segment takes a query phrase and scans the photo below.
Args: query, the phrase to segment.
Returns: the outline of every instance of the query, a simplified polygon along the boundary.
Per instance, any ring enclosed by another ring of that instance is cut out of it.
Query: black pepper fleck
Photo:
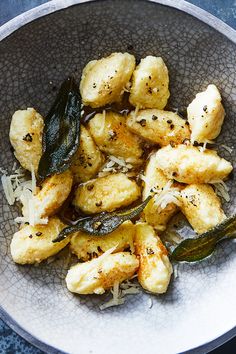
[[[33,236],[31,233],[29,236],[30,240]]]
[[[171,124],[170,127],[171,130],[175,129],[174,128],[174,124]]]
[[[138,123],[143,127],[147,126],[146,125],[146,120],[145,119],[141,119],[141,120],[136,123]]]
[[[203,107],[203,111],[207,113],[207,105],[204,105]]]
[[[117,140],[117,133],[114,131],[109,131],[109,136],[108,140],[110,141]]]
[[[92,184],[90,184],[87,186],[87,190],[91,191],[94,187],[94,185]]]
[[[36,232],[36,236],[41,236],[42,234],[42,232]]]
[[[167,123],[170,124],[172,123],[172,120],[168,119],[170,120],[167,120]]]
[[[158,119],[158,117],[154,115],[152,115],[152,120],[154,120],[154,121]]]
[[[30,133],[27,133],[23,138],[23,140],[28,142],[32,142],[33,139]]]
[[[154,252],[151,248],[147,248],[146,251],[148,255],[154,254]]]
[[[98,201],[100,202],[96,202],[95,204],[98,208],[99,207],[102,205],[102,201]]]

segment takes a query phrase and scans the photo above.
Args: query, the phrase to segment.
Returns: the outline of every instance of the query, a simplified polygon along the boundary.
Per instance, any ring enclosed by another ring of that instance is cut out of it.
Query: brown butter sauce
[[[83,110],[84,112],[81,117],[81,120],[82,124],[86,125],[97,113],[101,113],[104,111],[102,110],[111,111],[126,116],[133,110],[136,108],[130,104],[129,101],[129,94],[128,92],[124,92],[122,99],[118,102],[113,103],[102,107],[97,108],[93,108],[89,106],[83,106]]]

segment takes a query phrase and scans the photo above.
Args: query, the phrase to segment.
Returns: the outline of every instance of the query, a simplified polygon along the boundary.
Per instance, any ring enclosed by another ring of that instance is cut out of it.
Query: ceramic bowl
[[[236,32],[209,14],[183,1],[162,0],[154,2],[131,0],[113,0],[88,2],[54,0],[14,19],[0,29],[0,125],[0,166],[10,170],[14,160],[8,137],[11,116],[16,109],[35,107],[43,116],[47,112],[62,81],[72,73],[79,79],[83,67],[89,60],[105,56],[115,51],[128,51],[139,58],[149,55],[162,56],[169,68],[171,93],[170,106],[184,110],[193,97],[210,83],[216,84],[221,91],[227,115],[222,132],[217,140],[219,154],[228,159],[235,165],[236,161],[236,74],[235,70]],[[1,316],[11,327],[28,340],[47,352],[90,353],[102,354],[106,353],[123,354],[133,352],[137,354],[150,353],[175,353],[187,351],[205,352],[215,347],[235,334],[236,316],[236,299],[235,295],[236,279],[236,242],[222,243],[211,258],[197,264],[184,264],[179,267],[179,277],[173,280],[167,293],[159,297],[143,293],[128,298],[123,306],[100,311],[97,305],[106,300],[107,296],[76,296],[68,292],[65,285],[66,259],[58,260],[50,264],[44,263],[37,267],[15,265],[10,256],[9,245],[16,226],[13,221],[17,214],[17,209],[8,206],[1,189],[0,200],[0,294]],[[227,214],[232,214],[236,208],[235,182],[232,177],[228,182],[231,198],[230,203],[223,205]],[[232,152],[222,149],[221,143],[233,148]]]

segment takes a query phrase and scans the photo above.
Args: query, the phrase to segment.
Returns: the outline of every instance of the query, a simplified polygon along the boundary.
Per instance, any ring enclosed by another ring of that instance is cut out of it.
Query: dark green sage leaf
[[[193,262],[199,261],[211,255],[215,248],[218,243],[223,240],[233,238],[236,236],[236,215],[233,215],[207,232],[194,239],[186,239],[179,244],[174,250],[171,255],[171,259],[174,261],[178,261]]]
[[[79,221],[75,225],[69,226],[63,229],[60,233],[57,238],[52,241],[54,242],[58,242],[64,239],[70,234],[81,230],[91,235],[102,236],[110,233],[120,226],[124,222],[127,220],[130,220],[138,216],[143,210],[151,198],[150,195],[144,202],[137,206],[131,209],[127,209],[115,212],[110,213],[106,212],[103,212],[92,217],[88,217],[77,220]]]
[[[80,120],[81,108],[81,101],[79,91],[73,79],[74,78],[68,78],[62,85],[55,101],[45,120],[45,124],[43,134],[43,153],[39,163],[38,174],[39,178],[42,180],[51,175],[65,171],[70,165],[73,157],[79,145]]]

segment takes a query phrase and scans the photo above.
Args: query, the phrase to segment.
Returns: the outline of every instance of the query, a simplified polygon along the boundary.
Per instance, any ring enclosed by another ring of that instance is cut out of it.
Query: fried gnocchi
[[[163,171],[167,178],[174,179],[179,182],[190,184],[213,183],[218,182],[227,178],[233,168],[231,163],[217,155],[216,151],[207,149],[203,153],[197,147],[181,144],[174,147],[170,146],[165,147],[159,150],[156,155],[157,163],[157,167]]]
[[[105,159],[102,153],[96,145],[88,130],[82,124],[81,128],[80,139],[80,145],[73,159],[70,169],[72,171],[75,183],[79,183],[88,181],[96,175],[103,164]]]
[[[97,60],[90,61],[85,67],[82,74],[80,86],[80,90],[83,102],[85,105],[89,105],[94,108],[104,106],[107,104],[114,102],[119,101],[130,79],[135,67],[135,60],[134,56],[128,53],[112,53],[110,56]]]
[[[171,143],[178,144],[182,143],[186,139],[190,139],[190,133],[187,121],[178,116],[177,114],[172,112],[154,109],[144,109],[146,110],[141,110],[137,113],[134,111],[129,114],[127,121],[127,125],[130,130],[146,140],[161,146],[165,146]]]
[[[143,212],[143,216],[147,223],[153,226],[156,230],[161,231],[165,230],[168,222],[173,215],[177,212],[178,206],[174,203],[169,203],[163,208],[156,203],[156,199],[160,194],[169,181],[165,176],[161,170],[156,167],[156,153],[150,156],[150,157],[145,170],[144,179],[144,184],[142,196],[144,200],[155,192],[155,196],[151,199],[145,208]]]
[[[55,214],[62,205],[69,195],[72,187],[73,179],[72,173],[68,170],[60,174],[56,174],[46,179],[43,183],[40,189],[37,194],[33,198],[34,208],[38,218],[48,217]],[[28,208],[24,207],[22,211],[24,216],[28,216],[29,212]]]
[[[22,264],[30,264],[39,263],[51,256],[55,255],[57,253],[61,250],[69,243],[70,239],[68,238],[59,243],[53,243],[52,241],[58,234],[66,225],[57,217],[51,217],[47,225],[38,225],[34,226],[28,225],[24,226],[17,232],[13,236],[10,247],[12,257],[15,263]]]
[[[139,138],[128,130],[126,126],[126,120],[123,116],[113,112],[108,112],[104,113],[96,114],[94,118],[90,120],[88,124],[91,134],[100,150],[111,155],[118,157],[120,157],[133,164],[139,164],[142,162],[141,157],[143,152],[141,146]]]
[[[207,88],[205,91],[198,93],[193,101],[189,105],[187,108],[188,120],[190,124],[191,132],[191,138],[192,142],[196,141],[199,143],[203,143],[215,139],[219,135],[224,119],[225,115],[225,111],[223,106],[221,102],[221,96],[219,91],[216,86],[211,84]]]
[[[89,214],[93,214],[98,213],[104,211],[112,211],[118,208],[124,207],[130,204],[139,198],[140,194],[140,189],[135,181],[130,180],[125,174],[121,173],[110,175],[103,177],[98,178],[91,181],[85,184],[80,185],[77,189],[75,193],[75,197],[73,203],[77,207],[85,213]]]
[[[71,268],[68,273],[66,277],[66,281],[67,287],[69,291],[80,294],[103,294],[105,290],[109,289],[114,286],[116,282],[120,283],[123,281],[132,277],[138,268],[139,264],[138,260],[135,255],[131,255],[130,253],[126,252],[120,252],[113,254],[104,254],[97,258],[87,262],[79,263]]]
[[[44,125],[44,121],[41,115],[37,113],[35,109],[31,108],[27,108],[26,110],[18,110],[13,114],[10,127],[10,131],[9,135],[11,144],[14,149],[14,154],[17,160],[20,162],[21,166],[27,170],[37,172],[39,161],[41,157],[42,153],[42,137]]]
[[[140,283],[144,289],[153,293],[160,294],[165,293],[169,284],[172,272],[172,266],[170,262],[168,257],[168,253],[165,247],[158,236],[156,236],[154,231],[152,227],[145,223],[140,223],[136,225],[135,248],[135,253],[139,259],[138,279]]]
[[[162,58],[160,57],[148,56],[141,60],[140,64],[136,68],[132,77],[132,84],[130,92],[129,100],[131,104],[140,108],[152,108],[163,109],[166,105],[170,94],[168,86],[169,86],[169,81],[168,70]]]
[[[181,210],[195,231],[199,234],[204,233],[223,221],[226,217],[222,209],[221,205],[220,200],[216,194],[211,186],[206,184],[191,184],[184,188],[181,193],[182,199]]]
[[[115,252],[119,252],[128,249],[133,253],[134,252],[134,248],[133,244],[135,235],[135,225],[130,221],[126,221],[114,231],[107,235],[100,237],[88,235],[87,233],[80,231],[72,236],[70,244],[71,251],[81,260],[86,261],[92,258],[99,256],[103,253],[114,247],[115,247]]]

